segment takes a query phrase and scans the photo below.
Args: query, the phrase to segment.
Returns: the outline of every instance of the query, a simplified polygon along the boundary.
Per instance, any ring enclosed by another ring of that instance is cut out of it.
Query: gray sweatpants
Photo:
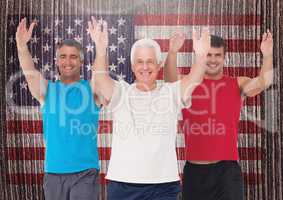
[[[61,174],[45,173],[44,176],[43,186],[44,190],[45,200],[98,200],[99,196],[99,173],[97,169],[89,169],[84,171],[76,173]]]

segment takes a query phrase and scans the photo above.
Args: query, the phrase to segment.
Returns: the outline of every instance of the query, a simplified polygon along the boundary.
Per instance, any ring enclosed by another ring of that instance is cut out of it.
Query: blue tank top
[[[70,173],[77,172],[92,168],[99,169],[99,163],[97,141],[97,137],[98,123],[100,108],[95,104],[93,92],[88,81],[84,80],[79,81],[71,84],[65,84],[60,81],[52,82],[49,80],[44,104],[41,109],[43,121],[43,134],[45,145],[45,172],[50,173]]]

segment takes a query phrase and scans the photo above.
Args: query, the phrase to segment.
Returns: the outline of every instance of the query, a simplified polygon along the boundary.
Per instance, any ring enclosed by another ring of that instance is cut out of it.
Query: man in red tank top
[[[220,37],[211,35],[211,48],[207,55],[207,60],[206,71],[203,82],[196,87],[192,94],[192,106],[188,109],[182,110],[184,124],[183,129],[185,135],[186,153],[186,161],[183,174],[183,200],[243,200],[243,181],[240,167],[238,163],[239,158],[237,147],[237,141],[238,125],[242,103],[246,96],[251,97],[260,93],[270,86],[273,80],[272,58],[273,42],[271,33],[268,31],[262,35],[261,49],[263,60],[261,70],[258,76],[254,78],[244,77],[231,77],[223,74],[223,70],[225,59],[226,46],[224,40]],[[165,81],[177,81],[177,53],[183,44],[185,37],[183,33],[176,33],[170,40],[170,45],[164,71],[165,73]]]

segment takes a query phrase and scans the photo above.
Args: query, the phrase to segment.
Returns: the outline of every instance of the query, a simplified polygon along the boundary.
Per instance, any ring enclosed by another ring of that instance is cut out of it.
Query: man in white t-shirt
[[[108,200],[143,200],[147,199],[154,200],[175,200],[180,189],[177,160],[175,148],[175,143],[177,130],[177,116],[181,108],[190,106],[190,97],[193,90],[202,80],[205,69],[205,62],[207,53],[210,47],[210,37],[208,29],[204,29],[199,40],[194,36],[194,48],[196,56],[196,64],[192,66],[191,73],[185,76],[182,80],[172,83],[166,83],[159,85],[156,80],[159,71],[162,64],[160,46],[154,40],[148,39],[142,39],[135,42],[131,50],[131,56],[132,70],[135,75],[136,79],[135,83],[130,85],[124,81],[115,81],[108,75],[106,64],[106,50],[108,43],[107,23],[105,21],[98,23],[94,18],[88,23],[90,35],[95,44],[96,48],[96,57],[94,63],[94,76],[96,88],[98,91],[108,103],[108,107],[113,113],[113,131],[111,156],[106,177],[110,181],[108,187]],[[170,42],[174,43],[175,38],[173,37]]]

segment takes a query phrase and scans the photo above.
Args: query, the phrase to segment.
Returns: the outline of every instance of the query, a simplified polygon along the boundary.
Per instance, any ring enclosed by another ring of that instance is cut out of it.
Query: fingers
[[[97,23],[97,21],[95,17],[93,16],[92,15],[91,19],[93,27],[96,27]]]
[[[91,21],[88,21],[88,29],[90,32],[94,29]]]
[[[97,33],[98,31],[99,33],[103,30],[102,29],[100,21],[99,23],[97,23],[95,28]]]
[[[176,31],[174,35],[176,36],[183,37],[184,36],[184,32],[179,30],[177,31]]]
[[[193,28],[192,39],[195,40],[195,41],[200,39],[201,38],[210,38],[210,34],[209,27],[207,26],[203,28],[202,29],[200,35],[200,36],[199,38],[197,32],[195,28]]]
[[[27,31],[26,28],[26,18],[22,18],[17,28],[16,34],[16,38],[20,37],[21,36]]]
[[[94,30],[95,32],[96,23],[97,23],[95,18],[92,16],[90,21],[88,21],[88,29],[91,34]]]
[[[178,34],[178,38],[179,36],[181,39],[185,39],[185,35],[184,32],[178,32],[177,36]]]
[[[96,18],[93,16],[91,16],[91,20],[89,21],[88,22],[88,29],[90,33],[95,33],[97,30],[98,24]]]
[[[194,42],[195,41],[198,39],[197,34],[195,28],[193,28],[192,38]]]
[[[103,39],[108,38],[108,26],[106,21],[105,20],[101,20],[97,21],[95,17],[92,16],[90,21],[88,21],[88,32],[90,33],[91,39],[95,42],[99,42],[99,40]]]
[[[267,33],[265,31],[262,35],[262,41],[265,41],[267,38]]]
[[[206,37],[204,38],[210,37],[209,28],[210,27],[204,27],[201,32],[201,37]]]
[[[17,32],[18,31],[26,30],[30,35],[32,33],[33,29],[36,24],[36,22],[34,21],[31,23],[29,28],[27,26],[27,20],[28,19],[25,18],[21,19],[21,20],[17,28]],[[28,30],[26,29],[28,28]]]
[[[103,33],[106,34],[108,33],[108,25],[106,21],[104,19],[103,22]]]
[[[174,32],[174,34],[169,38],[172,39],[183,39],[181,40],[185,39],[185,34],[181,31],[178,31]]]
[[[263,41],[270,40],[268,41],[272,40],[272,34],[268,28],[266,33],[265,31],[262,36],[262,41]]]
[[[272,39],[272,34],[268,28],[267,33],[267,39],[273,40]]]
[[[28,33],[31,37],[33,29],[36,24],[36,22],[32,22],[32,23],[29,28],[28,31]]]
[[[18,31],[23,30],[26,26],[26,18],[25,18],[21,19],[21,20],[19,24],[17,29]]]

